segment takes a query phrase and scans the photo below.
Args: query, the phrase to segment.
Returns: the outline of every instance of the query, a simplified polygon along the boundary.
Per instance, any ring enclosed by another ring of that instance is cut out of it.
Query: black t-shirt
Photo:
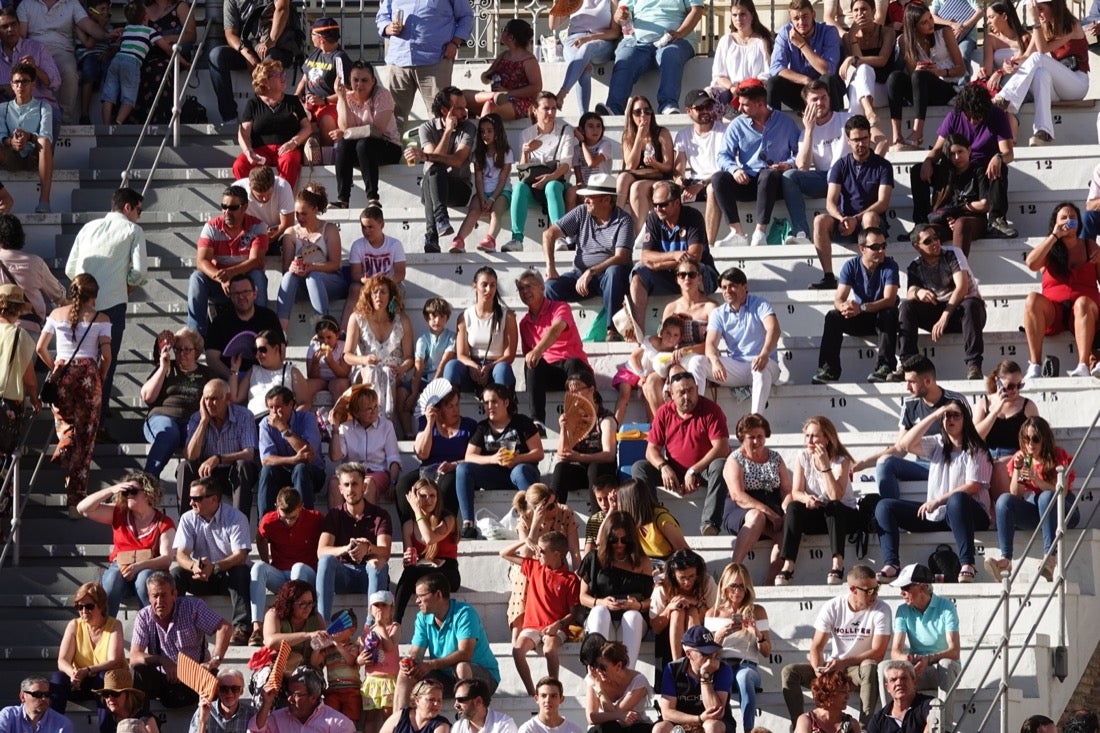
[[[161,389],[149,411],[149,416],[164,415],[176,420],[185,420],[199,410],[199,403],[204,385],[217,375],[205,364],[198,364],[194,371],[187,373],[181,371],[173,361],[169,373],[165,378]]]
[[[890,715],[890,710],[893,706],[892,700],[888,699],[882,708],[873,715],[868,722],[867,733],[923,733],[929,716],[932,698],[926,695],[917,693],[913,703],[903,716],[903,720],[900,727]]]
[[[516,440],[515,454],[524,454],[531,451],[526,442],[537,433],[538,429],[531,418],[521,414],[513,416],[507,426],[502,431],[495,431],[490,425],[488,419],[480,421],[470,438],[470,444],[479,447],[483,455],[491,455],[497,453],[503,440]]]
[[[282,145],[299,132],[302,120],[306,118],[307,114],[299,98],[290,94],[284,94],[283,98],[274,107],[270,107],[255,95],[247,101],[242,120],[246,122],[252,122],[250,141],[252,146],[273,145]]]
[[[261,306],[255,306],[253,317],[247,321],[239,318],[235,311],[231,310],[215,318],[210,325],[206,338],[205,348],[222,352],[231,339],[238,334],[245,331],[251,331],[257,334],[264,330],[275,330],[282,333],[282,328],[276,313],[268,308]],[[255,364],[254,360],[246,358],[242,362],[242,370],[248,370]],[[229,359],[221,358],[227,368],[231,368]]]

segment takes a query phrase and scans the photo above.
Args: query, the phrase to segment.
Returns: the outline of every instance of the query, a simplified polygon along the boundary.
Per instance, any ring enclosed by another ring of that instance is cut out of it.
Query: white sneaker
[[[1085,377],[1090,376],[1089,368],[1085,362],[1079,362],[1076,368],[1067,372],[1067,376],[1074,377]]]
[[[522,251],[524,247],[523,240],[512,239],[506,244],[501,247],[501,251],[506,253],[513,252]]]
[[[751,236],[750,246],[756,247],[757,246],[767,246],[767,232],[756,228]]]
[[[747,246],[749,243],[748,237],[731,230],[730,234],[714,243],[714,247],[735,246]]]
[[[1090,373],[1094,377],[1100,378],[1100,360],[1093,367]]]
[[[1029,361],[1027,369],[1023,378],[1026,380],[1036,379],[1041,377],[1041,365],[1033,363]]]
[[[805,232],[800,231],[786,238],[785,243],[787,245],[798,245],[813,244],[813,241],[807,237]]]
[[[680,114],[681,110],[673,105],[668,105],[661,109],[660,114],[665,115]]]

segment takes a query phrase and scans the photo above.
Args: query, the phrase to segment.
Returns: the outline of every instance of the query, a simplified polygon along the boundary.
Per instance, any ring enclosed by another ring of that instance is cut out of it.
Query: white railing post
[[[181,129],[180,117],[181,107],[180,100],[182,92],[180,85],[180,49],[178,41],[173,47],[172,65],[173,81],[172,133],[173,137],[173,147],[180,147]]]
[[[20,565],[21,537],[21,525],[22,521],[21,514],[22,503],[21,488],[20,461],[22,450],[18,447],[12,458],[12,525],[12,563],[14,567]]]
[[[1008,573],[1002,573],[1002,598],[1001,609],[1002,613],[1003,635],[1001,641],[1001,683],[999,687],[1000,705],[1000,733],[1009,733],[1009,715],[1008,684],[1011,673],[1009,657],[1009,641],[1011,629],[1010,612],[1010,597],[1011,581]]]
[[[1065,565],[1066,538],[1065,533],[1067,522],[1065,500],[1066,502],[1067,485],[1066,468],[1060,465],[1057,469],[1056,492],[1056,508],[1057,518],[1055,547],[1051,549],[1057,551],[1054,581],[1057,583],[1057,595],[1058,643],[1058,647],[1065,647],[1067,640],[1067,626],[1065,617],[1066,603],[1065,595],[1066,587],[1064,575]]]

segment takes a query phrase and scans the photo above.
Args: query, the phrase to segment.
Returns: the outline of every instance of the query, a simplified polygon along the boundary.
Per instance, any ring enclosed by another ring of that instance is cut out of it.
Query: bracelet
[[[666,462],[662,462],[657,468],[658,472],[663,471],[664,468],[669,465],[667,461]]]
[[[423,516],[425,515],[415,516],[415,521],[418,522],[423,520],[427,517]]]

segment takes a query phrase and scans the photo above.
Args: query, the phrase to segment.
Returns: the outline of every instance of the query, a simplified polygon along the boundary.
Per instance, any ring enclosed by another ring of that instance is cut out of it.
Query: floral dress
[[[381,410],[387,417],[392,419],[395,409],[397,380],[393,370],[401,364],[405,359],[402,347],[403,335],[402,318],[395,318],[392,323],[392,328],[388,336],[381,340],[376,337],[368,320],[358,314],[353,314],[359,325],[359,342],[356,346],[356,354],[363,356],[374,354],[382,360],[378,364],[361,366],[354,380],[369,384],[378,392]]]
[[[511,60],[503,58],[498,59],[494,72],[500,77],[499,86],[504,90],[512,90],[528,86],[530,83],[523,65],[531,56],[516,60]],[[533,98],[525,97],[519,97],[508,95],[508,101],[513,105],[518,120],[526,118],[534,102]]]

